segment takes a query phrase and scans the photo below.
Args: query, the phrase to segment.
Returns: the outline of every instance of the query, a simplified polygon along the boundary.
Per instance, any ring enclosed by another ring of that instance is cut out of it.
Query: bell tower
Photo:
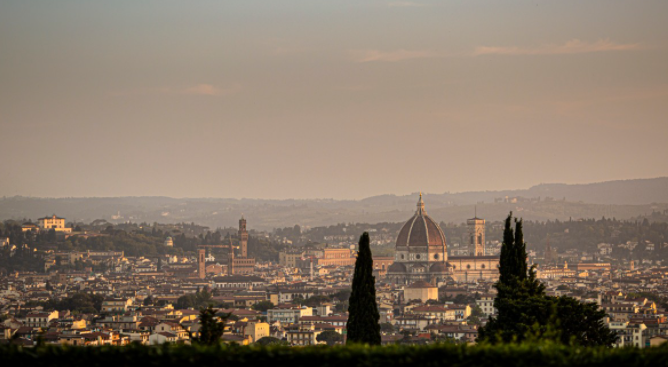
[[[476,214],[472,219],[467,219],[469,242],[470,249],[469,252],[470,256],[485,256],[485,220],[477,217],[477,209]]]
[[[206,276],[206,262],[205,258],[206,256],[206,250],[204,249],[199,249],[198,252],[198,277],[203,280]]]

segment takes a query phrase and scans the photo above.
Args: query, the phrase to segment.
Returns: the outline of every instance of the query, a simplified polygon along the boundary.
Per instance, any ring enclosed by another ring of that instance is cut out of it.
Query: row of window
[[[419,260],[423,258],[424,257],[425,259],[428,258],[428,255],[424,254],[409,254],[409,260]],[[436,254],[434,254],[433,257],[436,261],[437,260],[440,258],[438,253]],[[405,255],[404,254],[400,254],[399,257],[401,259],[405,259]]]

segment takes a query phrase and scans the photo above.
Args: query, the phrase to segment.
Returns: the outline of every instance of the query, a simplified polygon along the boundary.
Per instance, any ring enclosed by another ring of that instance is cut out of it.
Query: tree
[[[331,346],[343,340],[343,336],[337,332],[332,330],[326,330],[318,335],[315,339],[319,342],[325,342],[328,344],[327,345]]]
[[[468,318],[468,323],[472,325],[481,325],[481,321],[484,316],[484,313],[481,308],[477,305],[472,309],[470,316]]]
[[[305,305],[311,307],[317,307],[323,304],[323,303],[327,303],[331,301],[330,300],[329,297],[320,295],[315,295],[301,302],[302,305]]]
[[[196,306],[196,295],[192,293],[191,294],[187,294],[182,296],[177,299],[175,306],[176,309],[188,309],[195,308]]]
[[[153,304],[154,302],[154,301],[153,297],[149,295],[148,297],[144,298],[143,302],[142,303],[143,306],[148,306]]]
[[[188,309],[190,308],[195,309],[212,305],[214,302],[211,294],[205,289],[195,293],[187,294],[178,298],[175,307],[178,309]]]
[[[193,343],[205,345],[215,345],[219,343],[222,336],[224,334],[226,321],[228,320],[232,313],[225,313],[220,316],[216,315],[217,310],[212,308],[212,306],[208,306],[208,307],[200,309],[200,324],[199,335],[198,337],[194,337],[189,333]]]
[[[269,300],[265,300],[257,303],[252,306],[252,309],[258,311],[265,312],[269,309],[273,309],[275,305],[270,301]]]
[[[379,322],[380,317],[376,301],[375,282],[375,278],[373,275],[373,261],[370,246],[370,241],[368,233],[364,232],[360,238],[359,245],[359,250],[356,261],[348,310],[349,316],[347,323],[347,342],[352,343],[363,343],[373,345],[379,345],[381,342],[380,327]]]
[[[527,269],[526,257],[526,246],[523,235],[522,220],[515,220],[515,232],[511,229],[512,211],[506,220],[499,266],[499,280],[495,285],[498,292],[493,304],[498,311],[497,317],[489,319],[485,327],[479,328],[479,341],[501,342],[521,341],[527,338],[550,339],[565,343],[572,343],[585,346],[602,345],[612,345],[616,339],[616,335],[606,327],[603,321],[605,313],[598,310],[596,304],[584,304],[570,297],[548,297],[545,293],[545,288],[536,277],[534,267]]]
[[[380,324],[381,331],[386,333],[390,333],[395,331],[395,327],[391,323],[387,322]]]

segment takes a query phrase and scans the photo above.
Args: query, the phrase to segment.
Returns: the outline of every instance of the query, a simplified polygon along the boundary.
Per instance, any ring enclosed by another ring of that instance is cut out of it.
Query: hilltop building
[[[38,225],[41,231],[47,231],[53,228],[57,232],[61,232],[70,233],[73,229],[65,227],[65,218],[57,217],[55,214],[50,217],[44,217],[38,219]]]
[[[450,280],[461,282],[468,282],[482,279],[487,281],[498,279],[498,272],[499,258],[495,256],[486,256],[484,246],[484,232],[485,220],[476,217],[468,221],[474,251],[474,255],[448,257],[446,240],[443,232],[438,224],[427,215],[424,203],[420,194],[415,215],[407,221],[400,231],[396,243],[396,252],[394,262],[387,270],[387,275],[390,281],[401,284],[410,284],[420,281],[424,281],[436,284]]]

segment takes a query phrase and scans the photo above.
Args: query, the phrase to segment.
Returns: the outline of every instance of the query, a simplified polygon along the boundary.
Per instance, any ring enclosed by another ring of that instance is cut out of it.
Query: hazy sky
[[[308,0],[230,1],[139,0],[75,1],[1,0],[0,11],[0,195],[63,196],[165,195],[178,197],[357,198],[388,193],[435,192],[524,188],[543,182],[577,183],[668,175],[668,1],[566,0],[533,1],[487,0],[391,1]]]

